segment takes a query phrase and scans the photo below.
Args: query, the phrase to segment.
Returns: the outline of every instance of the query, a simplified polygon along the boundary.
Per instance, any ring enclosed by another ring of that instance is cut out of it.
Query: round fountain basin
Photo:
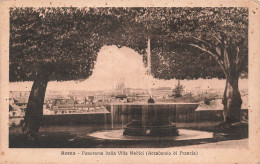
[[[178,136],[178,129],[177,129],[175,124],[172,123],[162,124],[160,122],[156,123],[147,123],[143,125],[142,126],[142,122],[138,120],[135,120],[125,125],[123,135],[136,136]]]
[[[127,141],[125,140],[132,141],[182,141],[191,140],[208,139],[213,138],[213,134],[212,132],[208,132],[195,130],[179,129],[179,136],[166,136],[162,137],[156,136],[148,136],[150,137],[144,136],[131,136],[123,135],[123,129],[121,130],[115,130],[103,131],[99,131],[88,134],[90,136],[99,139],[108,140]]]
[[[111,104],[111,108],[110,110],[112,118],[112,121],[120,117],[112,117],[114,116],[121,115],[122,120],[126,120],[123,133],[124,135],[133,136],[178,136],[178,130],[175,124],[171,123],[176,120],[176,115],[182,113],[191,113],[195,111],[198,106],[198,103],[148,103],[140,104],[137,103],[133,104]]]

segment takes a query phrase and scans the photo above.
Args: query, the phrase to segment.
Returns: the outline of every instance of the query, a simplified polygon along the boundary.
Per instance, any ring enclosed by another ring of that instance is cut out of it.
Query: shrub
[[[178,81],[178,83],[173,90],[173,95],[175,98],[182,97],[183,89],[184,91],[184,86],[180,84],[180,81]]]

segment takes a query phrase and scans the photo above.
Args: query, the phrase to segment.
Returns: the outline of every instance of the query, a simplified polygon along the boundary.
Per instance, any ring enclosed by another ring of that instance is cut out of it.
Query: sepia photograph
[[[155,147],[193,145],[205,144],[206,147],[217,141],[228,141],[225,145],[235,146],[234,142],[238,142],[240,146],[247,146],[248,130],[247,104],[248,96],[247,77],[248,71],[248,8],[242,8],[10,8],[10,54],[9,77],[10,81],[9,132],[9,147],[16,147]]]
[[[7,118],[7,145],[9,150],[43,150],[47,148],[58,148],[56,155],[63,156],[143,156],[167,157],[180,156],[198,156],[202,154],[196,149],[219,149],[225,151],[224,149],[249,150],[249,128],[251,123],[249,97],[249,80],[256,75],[249,74],[249,7],[110,7],[67,7],[36,7],[10,6],[8,10],[9,31],[8,40],[8,71],[0,69],[7,73],[8,81],[5,106],[0,105],[7,115],[1,117]]]

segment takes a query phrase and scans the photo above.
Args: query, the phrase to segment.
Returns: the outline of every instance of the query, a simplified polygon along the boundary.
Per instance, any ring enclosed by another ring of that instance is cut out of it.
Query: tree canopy
[[[180,79],[187,78],[189,79],[202,77],[203,78],[211,78],[213,77],[224,78],[226,73],[224,60],[225,55],[231,63],[238,63],[238,72],[247,73],[248,69],[248,8],[166,8],[160,8],[162,14],[156,20],[164,21],[160,34],[155,36],[153,49],[154,48],[153,56],[156,64],[152,64],[153,66],[152,71],[155,77],[167,79],[176,78]],[[155,20],[156,16],[149,16],[149,21],[156,22],[160,22]],[[154,23],[148,25],[152,30]],[[148,9],[153,10],[153,7]]]
[[[166,79],[175,78],[181,79],[186,78],[190,79],[199,77],[206,78],[216,77],[221,78],[225,78],[225,73],[219,63],[224,56],[209,56],[205,50],[208,50],[215,54],[223,54],[221,46],[225,45],[225,50],[231,52],[239,47],[238,53],[230,53],[232,56],[237,55],[241,56],[237,62],[242,62],[239,66],[240,72],[247,72],[247,52],[248,8],[10,8],[10,81],[32,81],[37,74],[41,65],[45,65],[54,71],[49,80],[71,80],[84,79],[90,76],[94,67],[97,55],[102,46],[109,45],[126,46],[133,49],[143,55],[144,63],[146,59],[147,38],[151,38],[152,66],[152,73],[154,77]]]

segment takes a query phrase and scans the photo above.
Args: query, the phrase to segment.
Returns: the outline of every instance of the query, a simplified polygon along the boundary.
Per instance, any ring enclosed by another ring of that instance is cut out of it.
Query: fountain
[[[136,110],[133,108],[132,110],[134,111],[135,115],[140,116],[134,120],[129,123],[128,122],[124,128],[124,130],[123,135],[136,136],[178,136],[179,134],[175,124],[172,123],[169,118],[170,110],[170,108],[166,108],[162,105],[154,104],[155,102],[152,96],[151,88],[152,86],[150,85],[150,93],[149,91],[150,97],[147,102],[149,104],[145,105],[142,105],[142,106],[141,110]],[[148,37],[147,46],[147,74],[149,77],[150,80],[151,78],[151,61],[150,44],[150,40]],[[149,85],[151,82],[149,79]]]
[[[179,142],[191,140],[196,140],[213,138],[213,133],[195,130],[185,129],[178,129],[174,123],[181,121],[180,118],[187,117],[187,114],[194,112],[199,105],[196,103],[142,103],[144,104],[136,103],[130,103],[128,104],[111,104],[108,106],[110,113],[111,129],[97,131],[89,134],[88,135],[95,138],[104,140],[119,141],[170,141]]]
[[[119,141],[119,140],[142,141],[157,141],[155,140],[164,141],[173,141],[194,140],[199,139],[212,138],[213,134],[210,132],[205,132],[193,130],[178,129],[175,123],[183,116],[187,118],[187,115],[194,112],[199,105],[198,103],[159,103],[154,101],[151,90],[152,87],[150,82],[150,92],[149,90],[150,97],[147,101],[147,103],[141,103],[111,104],[107,106],[109,109],[111,116],[111,126],[112,130],[99,131],[89,134],[89,136],[101,139]],[[147,75],[151,78],[151,63],[150,44],[150,40],[148,37],[147,54],[147,59],[148,64]],[[122,124],[121,130],[115,127],[114,128],[114,124]]]
[[[167,104],[163,105],[164,104],[143,104],[141,107],[142,110],[137,109],[139,108],[134,108],[132,109],[135,117],[134,120],[129,123],[125,124],[123,135],[136,136],[178,136],[178,130],[176,127],[176,125],[171,122],[169,118],[170,114],[170,109]]]

